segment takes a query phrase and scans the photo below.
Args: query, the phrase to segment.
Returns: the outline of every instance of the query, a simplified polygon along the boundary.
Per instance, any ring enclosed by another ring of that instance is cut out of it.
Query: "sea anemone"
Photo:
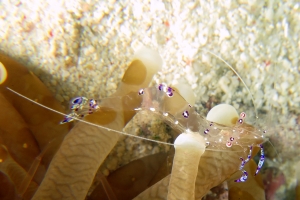
[[[43,92],[47,90],[31,72],[18,68],[24,80],[16,79],[15,72],[8,70],[8,75],[12,77],[7,79],[1,86],[1,92],[11,98],[11,103],[21,110],[25,105],[32,115],[24,114],[23,118],[33,118],[34,122],[29,122],[33,134],[38,143],[36,155],[29,161],[34,165],[25,168],[28,174],[22,183],[20,187],[27,188],[32,181],[33,175],[37,172],[44,173],[41,167],[48,167],[47,171],[32,199],[54,199],[61,198],[84,199],[87,195],[95,177],[101,181],[109,198],[120,197],[113,185],[109,186],[110,181],[97,172],[100,166],[119,140],[121,134],[130,136],[130,135],[122,130],[130,120],[138,113],[143,111],[147,115],[156,117],[169,126],[182,134],[173,136],[175,149],[175,153],[171,175],[166,170],[160,176],[161,180],[149,183],[150,188],[138,195],[136,199],[166,198],[170,199],[183,198],[201,198],[213,187],[221,183],[237,171],[244,176],[245,172],[244,166],[250,159],[253,153],[257,153],[259,145],[265,141],[257,130],[244,122],[245,112],[238,116],[237,112],[232,106],[223,104],[212,109],[205,118],[197,113],[189,97],[179,88],[161,84],[156,87],[148,87],[153,76],[160,68],[162,62],[158,54],[151,50],[145,48],[136,53],[124,76],[117,92],[111,96],[100,100],[88,99],[84,97],[75,98],[71,103],[71,114],[66,115],[62,125],[58,125],[58,115],[55,114],[50,124],[45,120],[35,117],[36,107],[31,108],[33,102],[41,103],[52,109],[49,113],[59,113],[64,115],[64,111],[60,108],[55,108],[56,104],[50,94],[33,96],[36,91],[29,87],[21,87],[22,81],[30,84]],[[62,130],[55,135],[38,132],[36,127],[42,122],[46,122],[47,128],[60,126]],[[14,89],[34,100],[28,101],[15,96],[6,87]],[[174,145],[167,141],[159,141],[155,139],[147,139],[140,136],[132,136],[133,137],[172,146]],[[66,131],[70,128],[67,123],[74,120],[79,120],[67,135]],[[17,64],[1,61],[7,69]],[[164,155],[158,153],[155,157],[163,156],[161,160],[165,159]],[[17,195],[25,196],[17,190]],[[36,177],[38,185],[41,178]],[[137,179],[133,176],[132,183]],[[145,158],[142,162],[147,163]]]

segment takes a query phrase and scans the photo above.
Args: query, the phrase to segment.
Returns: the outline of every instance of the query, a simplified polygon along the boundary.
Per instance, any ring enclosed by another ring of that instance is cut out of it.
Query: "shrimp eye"
[[[82,97],[78,97],[74,98],[72,101],[71,100],[72,104],[81,104],[83,100]]]

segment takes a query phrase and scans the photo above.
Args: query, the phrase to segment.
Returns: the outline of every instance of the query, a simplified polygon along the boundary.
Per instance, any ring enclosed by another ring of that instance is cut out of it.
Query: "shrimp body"
[[[161,118],[172,127],[182,132],[186,132],[187,130],[195,132],[203,136],[207,144],[207,149],[212,150],[226,150],[234,145],[237,145],[243,147],[249,147],[253,145],[258,145],[264,142],[264,137],[260,132],[250,125],[244,123],[245,117],[246,114],[242,112],[239,119],[236,120],[236,126],[230,127],[209,121],[198,113],[196,111],[177,91],[171,87],[170,87],[161,84],[156,87],[141,88],[138,92],[133,92],[125,96],[129,101],[139,99],[137,100],[141,103],[132,109],[134,110],[128,110],[124,107],[125,111],[133,111],[138,112],[142,110],[153,113],[154,114]],[[70,110],[71,108],[71,113],[65,116],[65,119],[60,123],[64,123],[75,120],[73,118],[82,118],[95,112],[101,108],[101,100],[88,99],[85,97],[78,97],[71,101]],[[85,100],[78,103],[73,101],[80,98]]]

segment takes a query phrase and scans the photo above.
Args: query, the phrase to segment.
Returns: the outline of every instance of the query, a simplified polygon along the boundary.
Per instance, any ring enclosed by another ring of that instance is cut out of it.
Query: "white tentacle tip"
[[[224,125],[232,127],[233,126],[234,126],[239,118],[239,117],[238,113],[234,107],[228,104],[219,104],[211,109],[208,113],[206,119],[209,121]]]
[[[4,83],[7,78],[7,72],[5,67],[0,61],[0,84]]]
[[[187,131],[179,135],[176,139],[174,143],[175,148],[177,147],[181,147],[195,149],[195,148],[200,149],[205,149],[206,145],[204,138],[199,133],[195,133],[188,130]]]

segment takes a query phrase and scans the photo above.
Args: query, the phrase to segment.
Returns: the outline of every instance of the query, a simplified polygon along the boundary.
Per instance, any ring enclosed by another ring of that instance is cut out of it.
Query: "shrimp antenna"
[[[69,116],[75,120],[94,126],[105,129],[106,130],[114,132],[127,136],[137,138],[139,139],[162,144],[174,146],[173,145],[172,143],[164,142],[147,138],[146,138],[139,136],[129,134],[125,132],[120,131],[111,129],[100,125],[94,124],[90,122],[74,117]],[[33,100],[19,93],[8,87],[6,87],[8,90],[21,97],[33,103],[51,111],[61,115],[64,116],[68,115],[64,113],[63,113],[48,107]]]
[[[276,157],[280,155],[279,154],[277,150],[271,141],[268,139],[267,142],[269,142],[270,146],[271,145],[275,152],[276,156]]]
[[[245,87],[247,91],[250,95],[251,99],[252,100],[255,111],[256,122],[257,122],[258,116],[257,109],[255,103],[254,98],[250,90],[242,78],[234,68],[227,62],[221,57],[218,55],[208,50],[200,49],[199,50],[210,54],[214,56],[226,64],[235,74],[241,81]]]
[[[84,123],[90,125],[110,131],[123,135],[127,136],[132,137],[143,140],[167,145],[174,146],[174,144],[157,140],[146,138],[139,136],[130,134],[125,132],[112,129],[108,128],[107,127],[92,123],[81,119],[73,116],[68,116],[73,119]],[[6,87],[8,90],[21,97],[29,101],[46,109],[61,115],[65,117],[68,115],[64,113],[53,109],[46,106],[31,99],[19,93],[8,87]],[[232,151],[227,151],[223,149],[209,149],[209,148],[205,150],[219,152],[230,152],[228,153],[235,152],[242,152],[242,150]]]

